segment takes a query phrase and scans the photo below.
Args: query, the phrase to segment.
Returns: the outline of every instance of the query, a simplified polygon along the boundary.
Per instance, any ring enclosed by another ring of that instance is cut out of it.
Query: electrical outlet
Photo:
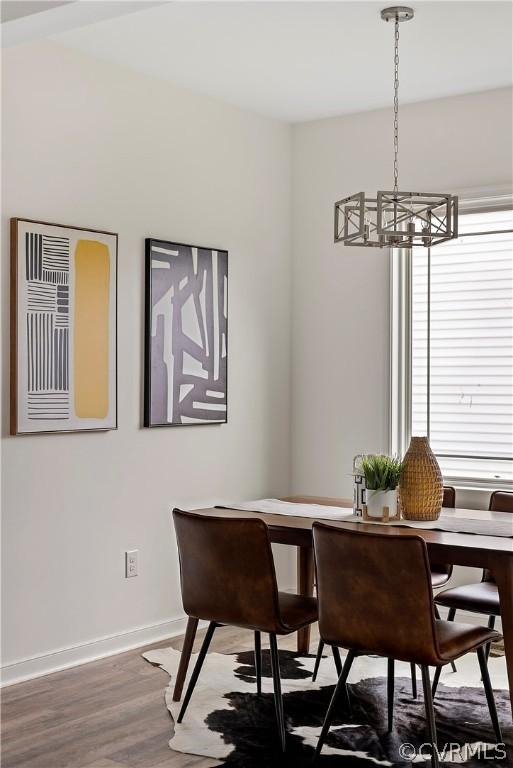
[[[125,577],[128,578],[138,576],[138,550],[125,551]]]

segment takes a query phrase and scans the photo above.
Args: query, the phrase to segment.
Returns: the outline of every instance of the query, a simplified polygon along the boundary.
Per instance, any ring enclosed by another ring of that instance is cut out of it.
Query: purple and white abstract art
[[[152,239],[146,239],[146,328],[145,351],[145,397],[144,426],[171,426],[227,422],[227,281],[228,251],[211,249]]]

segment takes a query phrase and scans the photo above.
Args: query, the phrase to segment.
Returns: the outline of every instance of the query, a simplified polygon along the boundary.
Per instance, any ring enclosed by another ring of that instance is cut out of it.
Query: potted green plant
[[[395,516],[397,509],[397,490],[402,468],[402,461],[396,456],[380,455],[364,455],[361,460],[361,468],[365,478],[367,513],[369,517],[382,518],[384,514],[384,508],[388,506],[389,516]]]

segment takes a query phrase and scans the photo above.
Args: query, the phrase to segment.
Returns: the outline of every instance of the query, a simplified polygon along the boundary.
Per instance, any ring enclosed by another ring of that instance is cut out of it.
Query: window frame
[[[390,312],[389,335],[390,344],[389,357],[390,364],[389,369],[389,453],[403,456],[407,449],[411,438],[412,410],[412,261],[414,257],[412,249],[389,249],[390,269]],[[513,209],[513,193],[510,187],[464,191],[460,194],[459,207],[459,214],[489,212]],[[511,483],[506,480],[470,478],[445,475],[443,480],[456,487],[476,490],[503,489],[511,489]]]

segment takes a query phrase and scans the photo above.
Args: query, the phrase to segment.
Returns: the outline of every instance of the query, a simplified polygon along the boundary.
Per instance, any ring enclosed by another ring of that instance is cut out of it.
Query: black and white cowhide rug
[[[313,656],[303,657],[288,651],[279,651],[287,732],[287,754],[281,754],[276,726],[269,652],[263,650],[263,696],[256,695],[254,659],[252,650],[230,655],[211,652],[207,656],[182,725],[175,724],[169,747],[179,752],[209,757],[230,768],[299,768],[309,767],[336,679],[335,667],[331,654],[322,659],[316,683],[312,683]],[[389,735],[386,726],[386,659],[362,657],[355,661],[349,680],[352,706],[352,717],[339,708],[318,766],[353,768],[392,766],[430,765],[428,758],[401,759],[399,748],[403,742],[418,747],[427,741],[421,683],[418,679],[419,698],[413,700],[408,664],[396,663],[394,731]],[[457,764],[470,768],[489,768],[512,764],[513,733],[504,657],[490,658],[489,663],[499,716],[510,757],[503,762],[493,759],[495,742],[475,653],[457,662],[458,671],[454,674],[448,666],[443,672],[435,701],[439,744],[465,745],[466,750],[455,750],[443,766]],[[179,652],[169,648],[148,651],[143,658],[167,671],[172,680],[165,693],[166,704],[173,719],[177,717],[180,705],[172,701],[172,687],[180,656]],[[488,745],[488,757],[477,758],[475,750],[480,746]],[[192,657],[190,670],[196,660]]]

